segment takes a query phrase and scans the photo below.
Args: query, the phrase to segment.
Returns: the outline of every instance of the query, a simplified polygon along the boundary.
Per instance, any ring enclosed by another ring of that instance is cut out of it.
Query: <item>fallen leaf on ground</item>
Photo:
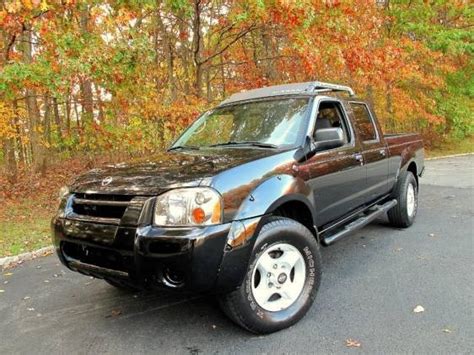
[[[36,309],[32,308],[27,308],[28,311],[33,311]]]
[[[2,289],[0,289],[0,293],[4,293],[5,291]]]
[[[360,347],[361,345],[362,344],[358,341],[354,339],[348,338],[350,339],[346,339],[346,346],[349,347]]]
[[[122,314],[121,310],[117,309],[115,309],[111,311],[110,315],[106,316],[107,318],[112,317],[117,317]]]
[[[44,283],[49,283],[51,281],[47,280],[44,280]]]
[[[430,233],[429,236],[430,237],[435,237],[435,234],[434,233]]]
[[[31,298],[30,296],[26,296],[22,299],[25,300],[27,300]]]
[[[422,305],[417,305],[413,310],[414,313],[420,313],[425,311],[424,307],[420,306]]]
[[[54,253],[53,252],[52,250],[48,250],[44,252],[43,251],[42,256],[48,256]]]
[[[448,328],[446,328],[442,330],[444,331],[442,332],[447,333],[452,333],[452,331]]]
[[[9,272],[2,275],[7,276],[11,276],[14,274],[10,272]]]

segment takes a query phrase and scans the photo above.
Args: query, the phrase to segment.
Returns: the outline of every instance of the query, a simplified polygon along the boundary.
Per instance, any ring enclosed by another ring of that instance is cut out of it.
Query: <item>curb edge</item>
[[[459,157],[463,156],[474,155],[474,152],[468,152],[470,153],[465,153],[455,154],[443,156],[428,158],[425,159],[426,161],[435,160],[443,159],[448,158]]]
[[[52,254],[54,250],[54,246],[47,246],[31,252],[24,253],[14,256],[0,257],[0,273],[7,269],[12,268],[26,261],[35,259],[39,257],[47,256]]]

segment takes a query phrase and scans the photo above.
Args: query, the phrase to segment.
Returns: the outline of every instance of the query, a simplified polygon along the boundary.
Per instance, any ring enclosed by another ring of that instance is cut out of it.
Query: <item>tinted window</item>
[[[377,139],[376,130],[367,107],[365,104],[351,103],[351,105],[353,112],[356,126],[362,141],[369,141]]]
[[[318,114],[316,119],[316,123],[315,132],[319,129],[330,128],[338,127],[342,129],[344,134],[344,138],[346,143],[350,141],[350,136],[348,133],[349,131],[345,120],[343,117],[343,112],[339,103],[335,102],[326,102],[324,101],[320,103],[318,110]]]

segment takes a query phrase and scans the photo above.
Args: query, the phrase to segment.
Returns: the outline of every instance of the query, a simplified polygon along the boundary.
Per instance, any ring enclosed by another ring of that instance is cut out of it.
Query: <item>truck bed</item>
[[[384,138],[389,151],[390,161],[390,172],[392,175],[397,168],[408,163],[412,156],[417,168],[417,173],[420,174],[424,168],[424,156],[423,141],[420,135],[416,133],[405,133],[401,134],[384,134]]]

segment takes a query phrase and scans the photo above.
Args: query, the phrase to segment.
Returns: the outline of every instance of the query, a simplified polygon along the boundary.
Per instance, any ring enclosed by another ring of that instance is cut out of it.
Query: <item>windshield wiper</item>
[[[228,141],[230,142],[219,143],[210,145],[210,147],[226,146],[233,145],[247,145],[265,148],[277,149],[278,147],[277,145],[273,144],[256,141]]]
[[[200,148],[201,147],[193,146],[174,146],[168,149],[168,151],[170,151],[178,149],[184,149],[195,150],[199,150]]]

